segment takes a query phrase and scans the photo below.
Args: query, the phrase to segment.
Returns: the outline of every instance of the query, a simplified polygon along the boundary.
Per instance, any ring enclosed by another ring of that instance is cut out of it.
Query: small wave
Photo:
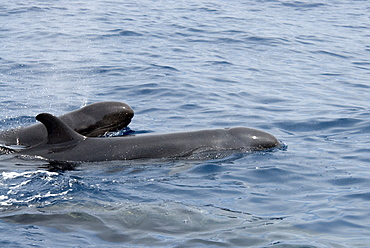
[[[278,126],[283,129],[287,131],[294,132],[299,132],[314,131],[331,129],[336,128],[343,128],[350,127],[360,122],[361,122],[361,120],[353,118],[339,118],[337,119],[328,120],[322,119],[313,119],[302,122],[285,122],[277,123]]]
[[[11,206],[16,204],[17,205],[26,205],[36,201],[44,200],[51,197],[64,196],[68,194],[71,190],[69,189],[67,190],[59,193],[55,193],[47,192],[44,194],[33,194],[29,196],[27,196],[21,199],[12,198],[7,195],[0,195],[0,206]],[[28,184],[31,180],[27,181],[25,181],[23,185],[19,185],[19,186],[23,186]],[[13,192],[11,188],[8,193],[9,194],[13,194]]]
[[[222,60],[224,61],[206,61],[206,63],[213,65],[218,65],[223,66],[228,65],[232,65],[234,64],[228,61]]]
[[[121,36],[128,37],[134,37],[143,36],[143,34],[136,32],[128,30],[118,29],[113,29],[115,30],[110,30],[107,32],[111,33],[103,36],[108,37]]]
[[[2,172],[2,179],[5,180],[20,178],[20,177],[25,178],[29,178],[38,174],[43,175],[47,177],[50,177],[58,175],[59,174],[55,172],[51,172],[43,170],[36,170],[38,171],[21,172],[23,173],[13,172]]]
[[[42,170],[38,170],[36,171],[29,171],[18,173],[20,172],[2,172],[2,176],[4,180],[13,179],[21,177],[28,178],[34,176],[38,174],[43,175],[49,177],[58,175],[58,173],[54,172],[46,171]]]
[[[161,69],[175,71],[180,71],[174,67],[170,66],[167,66],[155,64],[150,64],[152,67]],[[150,69],[149,67],[148,69]]]
[[[117,75],[115,76],[122,75],[126,72],[127,72],[127,69],[121,67],[109,66],[100,66],[93,69],[93,73],[103,74],[107,74],[111,76]]]
[[[37,190],[33,189],[40,181],[41,179],[42,184],[52,182],[55,176],[60,175],[55,172],[51,172],[43,170],[35,170],[37,171],[17,172],[2,172],[0,179],[0,181],[2,188],[6,189],[6,192],[3,192],[0,196],[0,206],[11,206],[15,204],[18,205],[27,205],[32,202],[42,200],[59,195],[64,195],[69,193],[65,191],[63,192],[53,193],[49,190],[42,192],[39,187]]]
[[[283,6],[292,7],[299,9],[308,9],[320,7],[327,5],[323,3],[309,3],[298,1],[294,1],[292,2],[283,2],[281,3]]]
[[[352,62],[353,66],[354,64],[356,68],[366,70],[370,70],[370,62]],[[368,86],[366,85],[366,87],[370,87]]]
[[[225,38],[219,38],[218,41],[220,43],[225,43],[229,44],[234,43],[242,43],[245,41],[238,39],[233,38],[229,38],[223,37]]]
[[[33,12],[43,12],[47,10],[48,10],[48,8],[44,8],[36,6],[28,6],[30,7],[25,7],[15,8],[6,12],[9,14],[17,14]]]
[[[336,53],[323,50],[318,50],[320,51],[311,52],[313,53],[327,55],[339,58],[343,58],[347,59],[350,57],[346,56]]]
[[[261,45],[273,46],[285,44],[287,43],[287,40],[284,39],[280,37],[281,38],[275,37],[270,37],[252,36],[248,36],[246,37],[245,37],[243,42],[251,43]]]

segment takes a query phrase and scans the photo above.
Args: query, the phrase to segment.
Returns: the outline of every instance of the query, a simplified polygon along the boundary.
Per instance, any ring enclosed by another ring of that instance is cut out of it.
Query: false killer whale
[[[150,158],[175,158],[188,157],[194,154],[211,152],[226,151],[242,152],[263,150],[279,146],[280,142],[271,134],[255,129],[241,127],[225,129],[204,130],[198,131],[177,133],[161,134],[149,134],[133,135],[122,137],[114,137],[96,138],[83,136],[75,131],[59,118],[47,113],[38,114],[36,119],[42,123],[46,128],[48,134],[46,139],[38,145],[18,151],[18,155],[30,155],[44,158],[52,162],[88,162],[118,160],[149,159]]]
[[[134,115],[134,112],[128,104],[120,102],[114,102],[104,102],[94,103],[77,110],[70,112],[59,117],[64,122],[75,131],[85,136],[94,137],[105,134],[106,132],[117,131],[125,127],[127,127]],[[8,130],[0,132],[0,144],[8,146],[14,145],[33,146],[45,140],[47,136],[47,131],[42,123],[31,125],[32,126]]]

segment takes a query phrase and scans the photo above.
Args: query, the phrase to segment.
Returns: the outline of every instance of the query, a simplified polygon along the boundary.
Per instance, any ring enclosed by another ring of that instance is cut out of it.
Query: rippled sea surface
[[[325,1],[255,0],[242,1],[202,0],[198,1],[98,0],[87,1],[69,0],[29,0],[25,1],[3,1],[0,5],[0,129],[29,125],[35,121],[34,116],[43,111],[59,115],[98,101],[121,101],[130,104],[136,113],[130,125],[131,130],[155,133],[242,126],[260,129],[273,134],[286,144],[286,149],[244,155],[236,154],[223,159],[205,161],[171,160],[123,161],[81,164],[73,170],[58,170],[39,160],[23,160],[10,155],[0,155],[0,247],[141,247],[150,246],[173,247],[368,247],[370,242],[370,18],[370,2],[342,0]]]

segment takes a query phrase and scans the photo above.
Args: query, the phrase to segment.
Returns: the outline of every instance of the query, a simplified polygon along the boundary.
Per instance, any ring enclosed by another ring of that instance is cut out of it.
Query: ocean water
[[[0,5],[0,123],[3,130],[36,122],[34,116],[43,111],[59,115],[98,101],[121,101],[130,104],[136,113],[129,128],[136,131],[157,133],[240,126],[256,128],[273,134],[286,145],[286,149],[248,154],[236,154],[223,159],[206,161],[172,160],[119,161],[81,164],[69,170],[54,168],[44,161],[20,159],[10,155],[0,155],[0,247],[297,247],[369,247],[370,241],[370,36],[369,1],[329,0],[253,0],[243,1],[201,0],[197,1],[97,0],[88,1],[70,0],[28,0],[24,1],[3,1]]]

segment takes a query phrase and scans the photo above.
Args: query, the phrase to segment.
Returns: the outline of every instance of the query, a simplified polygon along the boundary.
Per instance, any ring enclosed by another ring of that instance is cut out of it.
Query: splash
[[[33,183],[39,184],[38,179],[41,180],[41,185],[47,183],[51,182],[55,177],[59,175],[57,172],[51,172],[43,170],[35,170],[37,171],[17,172],[2,172],[0,179],[0,184],[1,188],[0,195],[0,206],[24,205],[24,204],[28,205],[30,203],[37,201],[41,201],[54,196],[59,195],[65,195],[70,191],[68,190],[64,191],[57,194],[50,192],[42,192],[39,187],[35,188],[32,186],[28,186]]]
[[[59,174],[56,172],[51,172],[43,170],[36,170],[38,171],[21,172],[23,173],[13,172],[2,172],[2,177],[0,180],[6,180],[18,178],[22,177],[27,178],[29,178],[38,174],[43,174],[47,177],[45,178],[50,178],[51,176],[55,176]]]

